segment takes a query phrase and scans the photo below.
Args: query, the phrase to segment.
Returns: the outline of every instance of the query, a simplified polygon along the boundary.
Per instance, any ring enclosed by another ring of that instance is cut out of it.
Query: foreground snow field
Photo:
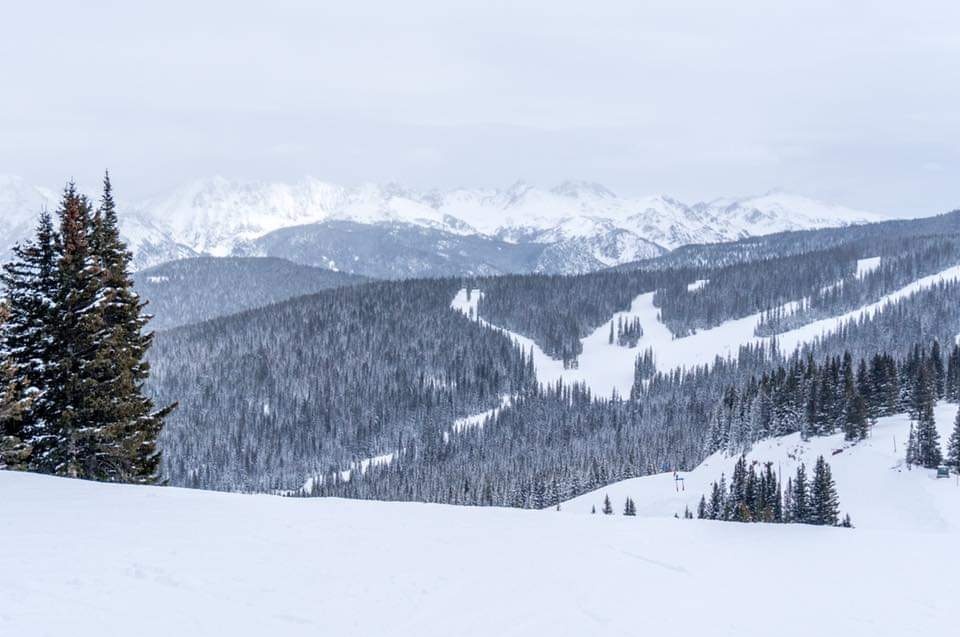
[[[0,635],[225,635],[704,635],[915,635],[953,625],[957,598],[951,581],[960,566],[956,533],[850,530],[792,525],[760,525],[445,506],[225,494],[166,488],[107,485],[0,471],[0,565]]]

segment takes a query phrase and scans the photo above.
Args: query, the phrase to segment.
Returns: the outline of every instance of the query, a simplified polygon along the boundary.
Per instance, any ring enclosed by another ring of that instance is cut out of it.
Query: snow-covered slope
[[[136,635],[143,637],[178,635],[303,635],[486,636],[493,635],[713,635],[764,636],[949,634],[957,606],[951,579],[960,566],[956,534],[821,528],[798,525],[760,525],[432,505],[238,495],[167,488],[118,486],[0,471],[0,565],[0,635]]]
[[[905,448],[910,426],[907,415],[880,418],[867,440],[854,444],[845,442],[841,434],[801,441],[799,433],[758,442],[747,455],[749,462],[772,462],[784,481],[795,473],[802,461],[810,472],[819,455],[823,455],[830,464],[840,498],[841,510],[850,514],[855,525],[862,529],[931,532],[945,532],[960,541],[960,483],[957,478],[937,479],[935,470],[906,466],[904,460]],[[737,458],[718,451],[691,472],[670,472],[618,482],[578,497],[564,504],[562,510],[577,513],[589,513],[594,506],[600,512],[604,498],[607,494],[620,512],[626,497],[634,498],[639,516],[666,517],[683,514],[685,507],[695,512],[700,499],[724,473],[729,480]],[[959,405],[942,402],[935,407],[935,416],[942,447],[949,438]]]
[[[615,324],[622,319],[626,322],[639,319],[644,331],[635,348],[626,348],[609,342],[610,323],[606,323],[581,340],[582,346],[577,369],[564,369],[562,361],[551,358],[530,338],[505,330],[526,352],[532,351],[538,380],[543,383],[554,383],[559,379],[586,384],[596,396],[609,397],[614,390],[621,396],[628,396],[634,380],[634,367],[637,355],[648,348],[653,349],[654,361],[659,371],[667,372],[679,368],[689,369],[713,363],[717,357],[736,357],[741,344],[771,344],[775,339],[781,351],[790,352],[797,347],[834,331],[847,321],[870,315],[917,292],[942,282],[960,279],[960,266],[953,266],[935,274],[923,277],[882,297],[878,301],[835,317],[819,320],[771,337],[756,337],[753,332],[761,319],[762,313],[753,314],[677,339],[659,319],[659,309],[653,304],[653,292],[637,296],[628,310],[616,313],[611,319]],[[482,290],[473,290],[468,300],[466,290],[461,290],[452,301],[451,307],[471,317],[477,317],[477,303]],[[863,272],[880,265],[876,257],[862,260],[858,263],[858,272]],[[710,281],[698,282],[691,283],[703,288]],[[796,303],[785,304],[785,309]]]
[[[661,255],[664,250],[691,243],[705,243],[783,231],[881,221],[885,216],[827,204],[777,191],[758,197],[719,200],[688,205],[667,196],[621,197],[601,185],[570,180],[548,190],[520,182],[506,189],[467,189],[421,192],[393,184],[346,187],[309,178],[293,183],[246,182],[215,178],[198,180],[152,200],[125,205],[125,232],[138,255],[137,266],[144,267],[158,263],[161,257],[251,255],[252,242],[281,230],[335,221],[373,225],[405,224],[455,235],[481,235],[511,242],[548,244],[552,247],[536,269],[551,272],[579,272]],[[0,235],[4,249],[24,235],[41,204],[51,206],[54,199],[48,190],[33,188],[14,178],[1,178],[0,183]]]

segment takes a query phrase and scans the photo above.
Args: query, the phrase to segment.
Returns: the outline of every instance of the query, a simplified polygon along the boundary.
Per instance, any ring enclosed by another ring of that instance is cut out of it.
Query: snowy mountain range
[[[730,198],[687,204],[667,196],[621,197],[599,184],[570,180],[548,190],[519,182],[505,189],[467,189],[421,192],[393,184],[346,187],[310,178],[294,183],[239,182],[217,177],[193,182],[165,195],[141,202],[123,202],[122,231],[135,254],[137,269],[189,256],[275,256],[296,259],[293,253],[303,253],[306,237],[323,237],[329,224],[346,222],[364,227],[363,240],[369,243],[373,232],[388,258],[373,272],[366,269],[361,247],[338,233],[335,253],[312,249],[307,263],[378,277],[391,272],[391,261],[397,261],[395,276],[522,271],[581,272],[653,257],[682,245],[722,241],[786,231],[867,223],[887,219],[885,215],[849,209],[777,190],[758,197]],[[55,208],[57,192],[11,177],[0,177],[0,253],[28,234],[40,207]],[[528,246],[536,253],[531,260],[525,251],[522,263],[484,263],[473,272],[453,261],[469,261],[475,257],[466,238],[485,239],[484,249],[512,253],[512,246]],[[450,267],[417,267],[425,255],[451,260]],[[405,237],[402,246],[391,240],[399,231]],[[426,238],[411,243],[411,231]],[[269,237],[283,230],[284,241]]]

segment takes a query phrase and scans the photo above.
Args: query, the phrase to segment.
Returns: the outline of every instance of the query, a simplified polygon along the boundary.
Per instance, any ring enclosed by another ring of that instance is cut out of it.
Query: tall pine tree
[[[47,454],[58,444],[51,423],[54,413],[49,407],[49,392],[54,374],[56,353],[53,339],[54,309],[59,287],[58,263],[55,246],[55,233],[50,215],[44,211],[40,216],[35,238],[14,248],[12,260],[4,265],[0,280],[4,289],[5,315],[0,333],[0,348],[10,383],[7,388],[11,404],[6,417],[0,417],[0,429],[4,435],[18,440],[31,449],[30,467],[42,467]]]
[[[939,436],[936,426],[933,409],[936,398],[935,380],[932,365],[921,365],[918,376],[916,394],[917,416],[915,456],[914,462],[928,468],[935,468],[942,462],[942,456],[939,441]]]
[[[808,523],[811,517],[810,504],[810,496],[805,465],[801,463],[797,470],[792,487],[792,497],[791,495],[792,507],[790,517],[793,522],[800,523]]]
[[[58,444],[43,460],[42,469],[72,477],[87,477],[96,473],[96,444],[101,424],[97,418],[96,401],[101,388],[97,387],[103,340],[105,336],[102,313],[104,298],[101,292],[101,272],[90,246],[92,223],[90,202],[78,193],[74,184],[70,182],[64,192],[59,211],[60,230],[56,245],[59,258],[59,286],[54,302],[53,343],[56,356],[50,390],[49,404],[53,419],[52,430]]]
[[[955,418],[954,427],[950,438],[948,442],[947,459],[950,464],[959,469],[960,469],[960,411],[959,409],[957,415]]]
[[[155,443],[165,417],[173,407],[156,412],[151,401],[143,394],[143,385],[149,374],[149,365],[144,358],[154,335],[145,331],[149,318],[143,311],[145,306],[136,293],[129,273],[131,254],[120,238],[117,214],[108,173],[104,179],[102,202],[92,222],[91,245],[96,267],[101,277],[101,313],[103,337],[97,359],[98,389],[95,401],[96,417],[100,427],[97,443],[95,478],[128,482],[153,482],[159,470],[160,454]]]
[[[818,525],[837,525],[839,520],[839,501],[830,468],[823,456],[819,456],[815,466],[810,491],[810,507],[809,522]]]

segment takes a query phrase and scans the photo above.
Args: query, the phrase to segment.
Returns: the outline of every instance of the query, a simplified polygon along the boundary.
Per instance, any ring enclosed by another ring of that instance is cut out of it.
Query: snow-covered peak
[[[761,229],[771,232],[819,227],[847,225],[882,221],[890,218],[885,215],[857,210],[777,189],[761,195],[736,199],[721,199],[715,200],[706,205],[705,209],[728,222],[737,223],[745,230]]]
[[[427,203],[415,199],[407,190],[396,184],[381,185],[366,183],[351,189],[309,177],[294,183],[241,182],[217,178],[193,182],[175,191],[170,195],[147,202],[141,207],[156,220],[169,227],[173,235],[197,251],[220,256],[232,253],[238,246],[279,229],[337,219],[344,219],[361,223],[398,222],[437,227],[445,226],[444,215]]]
[[[189,182],[169,193],[135,205],[125,205],[126,213],[137,217],[126,222],[135,251],[140,244],[152,246],[158,257],[185,249],[195,253],[222,256],[243,252],[254,240],[281,229],[335,220],[369,224],[396,223],[417,225],[463,235],[478,234],[514,242],[535,241],[539,243],[588,240],[606,245],[602,263],[626,262],[633,251],[625,250],[620,258],[611,254],[611,246],[650,243],[669,249],[692,243],[706,243],[785,231],[880,221],[886,216],[833,205],[777,189],[759,196],[728,198],[688,204],[666,195],[623,197],[599,183],[570,179],[546,190],[521,180],[504,189],[484,188],[420,191],[396,183],[343,186],[309,176],[292,183],[236,180],[218,176]],[[52,191],[31,186],[16,177],[0,177],[0,234],[8,245],[25,235],[41,206],[55,207],[56,197]],[[158,252],[154,249],[162,243],[169,247]]]

